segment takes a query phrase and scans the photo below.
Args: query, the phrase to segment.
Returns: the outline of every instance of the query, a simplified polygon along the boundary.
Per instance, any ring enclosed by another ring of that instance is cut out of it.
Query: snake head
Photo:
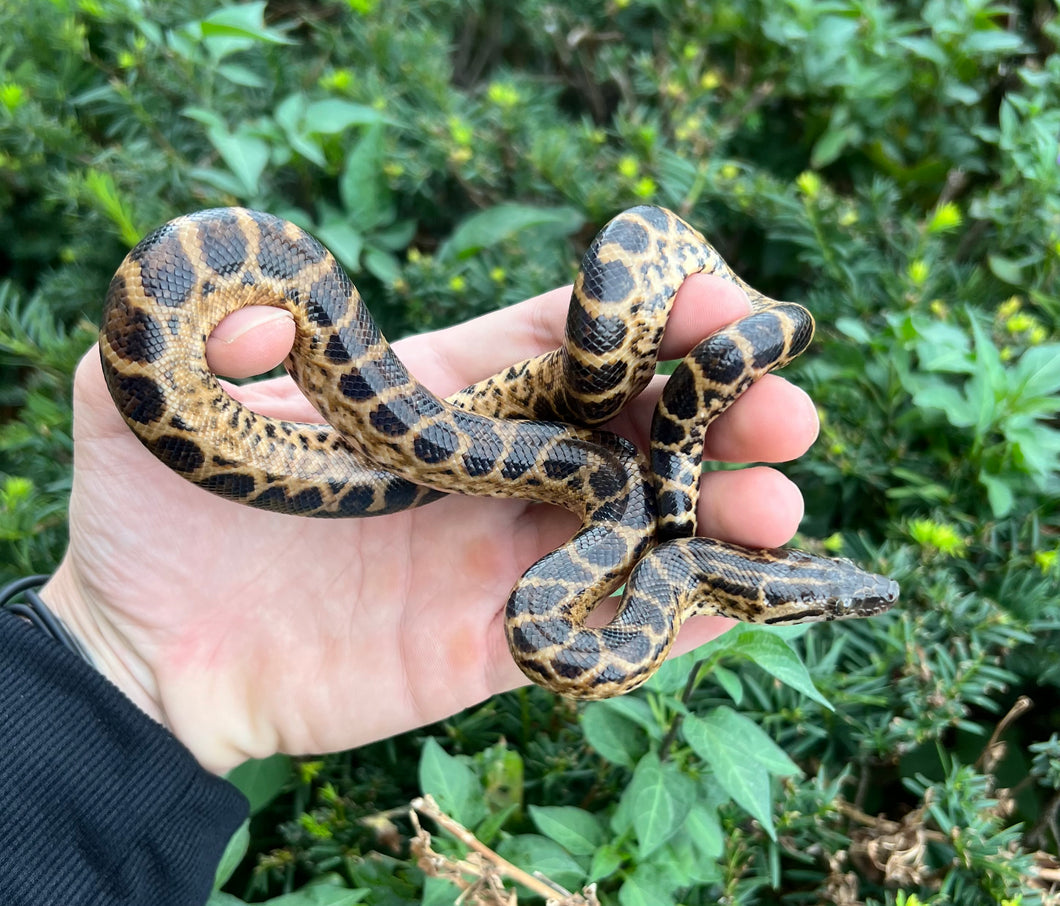
[[[898,583],[886,577],[873,574],[865,574],[869,580],[860,594],[847,601],[837,601],[837,618],[852,617],[867,617],[887,611],[898,601],[900,590]]]
[[[898,583],[892,579],[864,570],[851,561],[844,559],[831,560],[834,569],[831,586],[822,600],[817,602],[824,612],[822,619],[828,620],[869,617],[887,611],[897,602],[900,592]]]

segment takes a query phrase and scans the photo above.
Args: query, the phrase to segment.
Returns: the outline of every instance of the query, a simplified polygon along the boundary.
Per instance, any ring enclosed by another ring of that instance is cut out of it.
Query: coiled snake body
[[[568,544],[532,565],[510,594],[505,623],[511,652],[526,676],[550,689],[576,698],[604,698],[644,683],[663,661],[684,619],[712,612],[751,622],[783,623],[865,616],[885,610],[897,599],[897,584],[851,564],[787,550],[751,550],[693,535],[704,431],[753,381],[797,356],[811,340],[814,321],[802,306],[766,299],[737,278],[698,232],[667,210],[639,206],[615,218],[592,242],[575,285],[563,348],[513,367],[444,401],[411,377],[381,335],[348,277],[328,251],[303,230],[269,215],[237,208],[209,210],[174,220],[147,236],[124,260],[108,289],[99,348],[109,389],[125,421],[154,455],[179,474],[210,491],[254,507],[295,515],[353,517],[395,512],[430,502],[445,492],[530,499],[564,506],[580,515],[583,526]],[[247,305],[284,306],[296,320],[296,341],[285,365],[329,424],[293,423],[256,414],[227,395],[205,362],[206,339],[225,314]],[[686,276],[701,271],[718,273],[745,288],[752,302],[751,314],[698,344],[669,379],[653,419],[650,465],[628,441],[599,429],[642,390],[655,372],[658,347],[674,296]],[[591,609],[624,581],[627,585],[616,616],[603,628],[585,624]]]

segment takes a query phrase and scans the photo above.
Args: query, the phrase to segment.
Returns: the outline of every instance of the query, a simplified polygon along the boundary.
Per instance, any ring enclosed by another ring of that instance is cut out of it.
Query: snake
[[[643,204],[615,216],[590,243],[574,282],[562,346],[441,399],[411,375],[381,333],[345,270],[325,247],[305,230],[270,214],[241,208],[214,208],[179,217],[152,231],[130,251],[109,283],[98,346],[107,386],[121,416],[142,444],[168,468],[202,488],[238,503],[289,516],[353,518],[401,512],[453,493],[526,500],[565,507],[582,520],[571,540],[532,564],[514,586],[504,608],[508,647],[522,672],[536,684],[573,699],[601,699],[625,693],[647,681],[665,660],[683,623],[695,615],[716,614],[751,623],[784,624],[871,616],[888,610],[898,599],[898,583],[846,561],[787,549],[754,549],[698,536],[696,515],[705,432],[752,383],[798,356],[811,342],[815,322],[806,307],[761,295],[733,272],[702,234],[668,209]],[[326,423],[293,422],[257,414],[231,397],[206,363],[206,342],[215,326],[231,312],[251,304],[285,308],[295,320],[296,338],[284,366]],[[713,273],[743,288],[750,302],[750,313],[698,343],[669,376],[654,413],[649,454],[605,427],[656,375],[661,341],[677,291],[688,275]],[[616,613],[605,625],[591,625],[592,611],[623,586]]]

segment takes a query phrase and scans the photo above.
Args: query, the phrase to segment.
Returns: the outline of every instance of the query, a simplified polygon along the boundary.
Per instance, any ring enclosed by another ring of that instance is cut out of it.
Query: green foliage
[[[1050,709],[1014,710],[1021,696],[1046,700],[1060,682],[1060,165],[1060,23],[1055,3],[976,0],[727,0],[707,5],[655,0],[422,3],[9,0],[1,6],[0,89],[0,562],[5,577],[50,569],[62,552],[72,450],[70,379],[117,261],[146,230],[180,212],[224,203],[260,206],[315,231],[350,270],[388,334],[441,326],[569,281],[586,240],[612,213],[644,200],[671,206],[707,233],[741,274],[769,294],[805,301],[819,321],[818,341],[793,373],[821,407],[823,436],[808,458],[787,468],[808,498],[803,544],[867,562],[902,581],[902,606],[886,618],[792,634],[743,628],[670,665],[634,696],[575,708],[534,689],[500,697],[434,728],[317,762],[266,761],[232,776],[251,795],[255,814],[222,865],[213,903],[444,903],[456,897],[449,880],[426,877],[408,850],[407,802],[425,791],[499,857],[574,890],[595,882],[603,904],[851,902],[909,904],[1048,903],[1034,879],[1034,850],[1055,854],[1058,745]],[[459,860],[463,844],[437,833],[436,852]]]

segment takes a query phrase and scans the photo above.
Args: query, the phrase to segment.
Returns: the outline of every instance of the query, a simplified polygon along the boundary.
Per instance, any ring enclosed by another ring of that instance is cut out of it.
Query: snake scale
[[[578,514],[583,525],[570,542],[529,567],[507,601],[505,625],[511,653],[530,680],[569,697],[592,699],[620,694],[642,684],[664,660],[683,621],[696,614],[715,613],[750,622],[779,624],[867,616],[886,610],[897,600],[897,584],[846,562],[789,550],[755,550],[694,536],[704,431],[752,382],[800,354],[813,337],[813,319],[802,306],[768,299],[737,278],[699,233],[668,210],[643,205],[618,215],[592,241],[574,286],[563,348],[512,367],[447,399],[439,399],[411,376],[383,338],[345,272],[324,247],[304,231],[271,215],[237,208],[213,209],[176,219],[151,233],[130,252],[109,285],[100,336],[100,353],[109,390],[125,421],[151,452],[174,471],[209,491],[250,506],[305,517],[358,517],[402,511],[452,492],[533,500],[562,506]],[[206,364],[205,341],[224,315],[245,305],[277,305],[292,312],[297,336],[285,367],[328,424],[297,423],[261,416],[230,398]],[[653,418],[650,461],[629,442],[601,428],[655,375],[659,344],[676,291],[688,274],[717,273],[746,289],[752,313],[697,344],[669,379]],[[617,614],[602,628],[586,624],[593,607],[625,582]]]

